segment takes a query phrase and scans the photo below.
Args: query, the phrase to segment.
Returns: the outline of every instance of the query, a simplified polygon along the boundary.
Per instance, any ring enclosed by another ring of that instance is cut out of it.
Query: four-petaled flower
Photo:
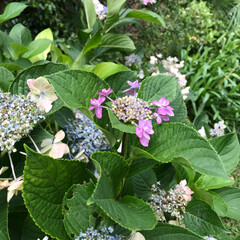
[[[162,122],[162,120],[167,121],[169,121],[169,117],[166,115],[162,115],[155,112],[154,114],[153,112],[153,116],[156,117],[156,122],[159,124],[163,123]]]
[[[92,105],[89,109],[90,111],[95,108],[95,113],[97,118],[102,118],[102,110],[103,106],[100,105],[105,101],[106,98],[104,97],[99,96],[98,99],[99,100],[93,99],[90,100],[90,101],[93,106]]]
[[[97,93],[100,95],[101,96],[108,96],[111,92],[112,94],[113,90],[112,91],[110,87],[109,89],[105,90],[107,89],[102,89],[102,91]]]
[[[150,138],[149,134],[154,134],[154,132],[152,126],[152,121],[150,120],[139,119],[139,123],[137,127],[136,128],[136,135],[139,137],[140,141],[140,142],[143,146],[148,147],[149,142]]]
[[[38,109],[45,110],[46,113],[50,111],[52,107],[52,102],[57,100],[58,98],[52,86],[48,81],[47,79],[42,77],[38,77],[37,79],[28,79],[27,82],[28,86],[30,89],[31,90],[28,95],[30,96],[32,101],[36,102]]]
[[[54,158],[60,158],[65,154],[69,153],[69,148],[67,144],[61,142],[61,140],[63,140],[65,136],[65,133],[61,130],[55,135],[54,139],[45,139],[41,144],[42,149],[41,152],[42,153],[48,154],[48,155]]]
[[[174,116],[173,110],[175,110],[172,107],[168,106],[170,104],[170,100],[166,100],[165,97],[160,98],[158,101],[152,101],[152,103],[158,107],[158,111],[157,109],[159,115],[165,115]]]
[[[137,79],[135,82],[127,81],[128,85],[132,86],[131,87],[123,91],[125,93],[126,93],[127,96],[135,96],[137,94],[137,90],[135,89],[139,89],[140,85],[140,84]]]

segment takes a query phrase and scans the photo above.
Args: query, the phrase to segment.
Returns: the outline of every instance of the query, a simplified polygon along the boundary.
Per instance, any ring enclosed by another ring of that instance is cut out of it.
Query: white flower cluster
[[[89,228],[84,232],[85,231],[81,231],[79,236],[74,239],[76,240],[124,240],[128,238],[126,237],[121,235],[117,235],[113,233],[114,231],[113,227],[108,227],[104,226],[99,230],[92,228],[94,227]]]
[[[0,151],[6,150],[10,152],[15,152],[16,150],[14,147],[15,143],[20,140],[23,136],[27,135],[33,128],[35,124],[44,118],[43,113],[36,105],[36,103],[32,102],[29,98],[23,95],[14,95],[7,93],[0,92]]]
[[[132,55],[126,56],[124,57],[125,61],[125,65],[128,66],[132,66],[134,63],[139,66],[142,64],[142,60],[141,59],[138,55],[134,54],[130,54]]]
[[[46,235],[42,240],[48,240],[49,239]],[[41,240],[39,238],[36,240]]]
[[[153,75],[161,75],[159,74],[168,75],[174,75],[178,78],[178,82],[182,92],[184,100],[186,99],[189,92],[190,87],[185,87],[187,83],[186,79],[186,75],[181,74],[179,70],[180,69],[184,67],[184,61],[179,61],[177,57],[173,57],[169,56],[168,58],[164,60],[159,60],[162,58],[162,54],[156,54],[156,56],[151,56],[150,59],[150,63],[154,66],[149,69],[151,70],[149,70],[152,74]],[[163,66],[167,72],[165,73],[160,73],[157,64],[159,61]]]
[[[102,4],[97,0],[92,0],[95,8],[96,13],[99,19],[100,20],[104,20],[106,18],[107,14],[107,7]]]
[[[154,211],[159,221],[166,221],[166,219],[164,215],[164,213],[168,213],[172,216],[179,220],[183,220],[182,212],[185,212],[185,208],[188,203],[191,199],[191,194],[193,193],[190,188],[186,186],[186,180],[184,180],[179,183],[181,184],[176,185],[175,189],[170,189],[167,193],[166,191],[161,189],[160,186],[160,182],[158,182],[152,186],[151,191],[152,189],[152,194],[148,201],[148,203]]]
[[[226,124],[225,126],[223,119],[222,121],[218,121],[220,122],[214,124],[214,129],[210,129],[210,134],[212,137],[216,137],[223,136],[224,134],[224,129],[226,128]]]

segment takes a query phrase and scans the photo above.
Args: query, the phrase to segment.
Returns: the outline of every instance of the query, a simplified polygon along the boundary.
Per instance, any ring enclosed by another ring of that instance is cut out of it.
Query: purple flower
[[[128,85],[129,85],[132,87],[123,91],[124,92],[125,92],[127,96],[135,96],[137,93],[136,89],[139,89],[140,85],[140,83],[138,81],[137,79],[135,82],[127,81]]]
[[[169,117],[168,116],[159,114],[155,112],[154,114],[153,112],[153,116],[157,118],[156,120],[158,124],[161,124],[162,122],[162,120],[167,121],[169,121]]]
[[[93,114],[96,114],[97,118],[102,118],[102,107],[101,105],[105,100],[107,98],[99,96],[98,99],[99,100],[93,99],[90,100],[90,101],[93,106],[92,105],[89,109],[90,111],[95,108],[95,113]]]
[[[161,115],[165,115],[174,116],[173,110],[175,110],[172,107],[168,106],[170,104],[170,100],[166,100],[165,97],[160,98],[158,101],[152,101],[152,103],[158,107],[158,114]]]
[[[107,89],[102,89],[102,92],[98,92],[98,93],[101,97],[102,94],[102,96],[106,96],[113,92],[113,89],[112,91],[110,87],[109,89],[105,90]]]
[[[140,141],[140,142],[143,146],[148,147],[149,142],[150,138],[149,134],[154,134],[154,132],[152,128],[152,121],[150,120],[139,119],[139,123],[137,127],[136,128],[136,135],[139,137]]]

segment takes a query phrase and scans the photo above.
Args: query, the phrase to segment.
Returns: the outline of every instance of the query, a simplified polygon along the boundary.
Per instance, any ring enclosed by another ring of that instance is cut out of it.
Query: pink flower
[[[50,111],[52,107],[52,102],[56,101],[58,98],[52,86],[48,81],[47,79],[42,77],[38,77],[37,79],[28,79],[27,82],[28,86],[30,89],[30,91],[28,95],[30,96],[32,101],[36,102],[37,106],[42,110],[45,110],[46,113]]]
[[[99,95],[102,96],[100,95],[106,96],[113,92],[113,89],[112,91],[109,87],[109,89],[105,90],[107,89],[102,89],[102,92],[98,92]]]
[[[153,112],[153,116],[157,118],[156,120],[158,124],[161,124],[162,122],[162,120],[167,121],[169,121],[169,117],[166,115],[162,115],[155,112],[154,114]]]
[[[161,115],[165,115],[174,116],[173,110],[175,110],[172,107],[168,106],[170,104],[170,100],[166,100],[165,97],[160,98],[158,101],[152,101],[152,103],[158,107],[158,114]]]
[[[55,139],[46,139],[40,144],[43,149],[42,148],[41,153],[49,154],[48,155],[54,158],[60,158],[65,154],[69,153],[69,148],[67,144],[61,142],[61,140],[63,140],[65,136],[65,133],[61,130],[58,132],[57,132],[54,138]]]
[[[154,134],[154,132],[152,128],[152,121],[150,120],[139,119],[139,123],[137,127],[136,128],[136,135],[139,137],[140,141],[140,142],[143,146],[148,147],[149,142],[150,138],[149,134]]]
[[[102,107],[101,105],[105,100],[107,98],[99,96],[98,99],[99,100],[93,99],[90,100],[90,101],[93,106],[92,105],[89,109],[90,111],[95,108],[95,113],[93,114],[96,114],[97,118],[102,118]]]
[[[132,88],[129,88],[123,91],[125,93],[126,93],[127,96],[133,96],[137,94],[136,88],[137,89],[139,89],[140,85],[140,84],[137,79],[135,82],[127,81],[128,85],[132,86],[130,87]]]
[[[148,2],[152,4],[157,2],[155,1],[157,0],[142,0],[144,5],[147,5],[148,3]]]
[[[182,180],[178,185],[177,184],[174,191],[177,193],[183,192],[184,194],[182,195],[185,200],[187,201],[191,201],[191,196],[194,192],[187,186],[185,185],[187,184],[186,180]]]

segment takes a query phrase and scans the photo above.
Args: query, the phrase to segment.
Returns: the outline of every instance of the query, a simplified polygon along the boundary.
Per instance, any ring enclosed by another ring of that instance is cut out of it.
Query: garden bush
[[[77,40],[70,46],[65,42],[60,46],[54,44],[52,31],[48,29],[41,32],[32,41],[30,29],[18,23],[8,32],[1,31],[0,106],[0,240],[14,240],[57,239],[61,240],[98,239],[122,239],[137,240],[160,239],[167,240],[176,239],[183,240],[212,239],[227,240],[232,238],[221,221],[221,217],[227,217],[240,221],[240,209],[239,204],[240,188],[232,187],[235,181],[232,174],[239,161],[239,144],[237,134],[229,128],[229,133],[224,134],[225,125],[220,121],[209,134],[203,135],[196,123],[193,112],[188,112],[184,101],[187,97],[184,91],[187,82],[182,72],[185,63],[174,57],[164,57],[160,54],[151,56],[149,63],[142,59],[144,54],[134,55],[135,45],[129,36],[118,32],[118,27],[145,20],[162,26],[166,25],[161,16],[151,11],[143,9],[125,9],[126,0],[117,1],[109,0],[106,7],[97,1],[84,0],[82,8],[84,15],[83,24]],[[13,3],[8,5],[4,12],[0,17],[0,23],[16,17],[27,7],[23,3]],[[228,39],[232,62],[238,63],[235,45]],[[126,60],[126,67],[109,58],[115,54]],[[185,66],[184,71],[188,77],[195,73]],[[16,67],[19,61],[29,62],[27,66]],[[190,86],[192,91],[198,91],[194,87],[199,83],[193,82]],[[124,58],[118,53],[126,52],[131,55]],[[147,6],[155,1],[146,1],[140,2]],[[186,54],[186,63],[190,65],[191,58]]]

